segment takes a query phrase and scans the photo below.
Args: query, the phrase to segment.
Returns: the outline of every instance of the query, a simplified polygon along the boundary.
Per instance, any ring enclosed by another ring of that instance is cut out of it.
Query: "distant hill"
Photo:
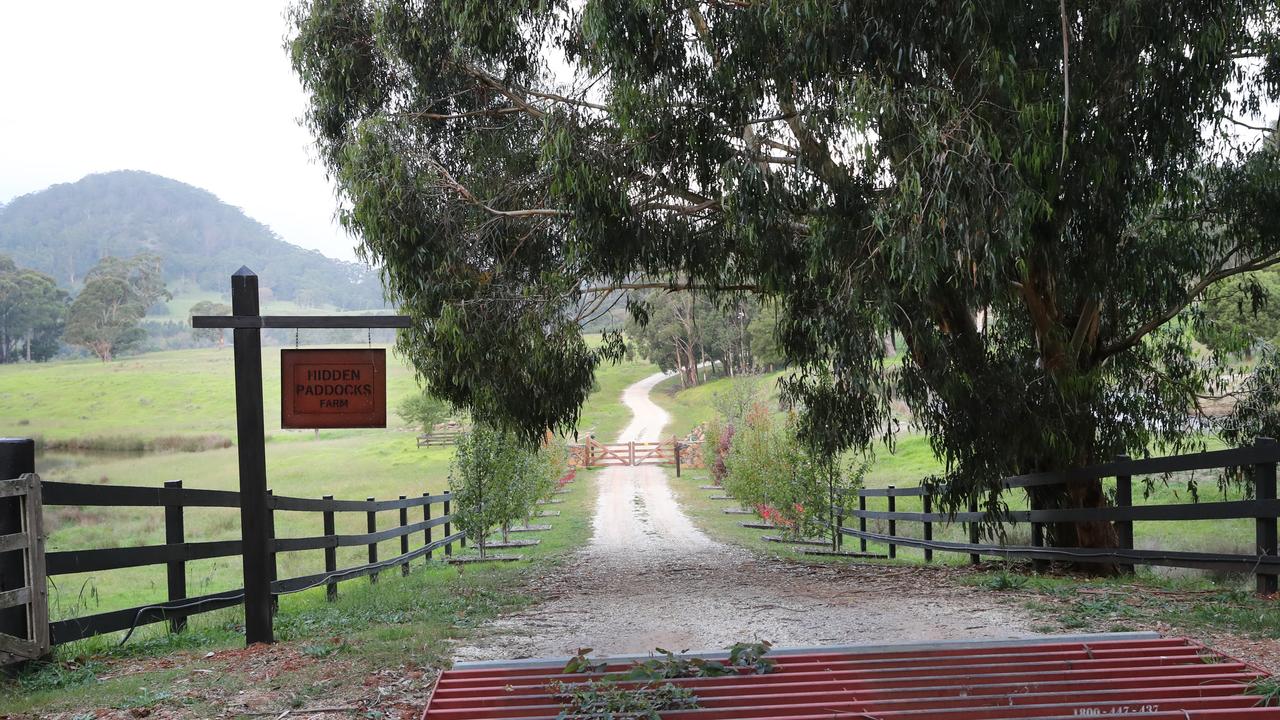
[[[304,305],[331,305],[341,309],[366,309],[383,307],[380,281],[377,274],[364,265],[340,261],[286,242],[265,226],[203,189],[141,171],[119,171],[92,175],[73,183],[59,184],[0,205],[0,254],[9,255],[18,265],[47,273],[68,289],[77,290],[86,272],[105,256],[127,256],[147,251],[163,257],[167,283],[226,292],[231,274],[243,264],[252,268],[277,300],[293,300]]]

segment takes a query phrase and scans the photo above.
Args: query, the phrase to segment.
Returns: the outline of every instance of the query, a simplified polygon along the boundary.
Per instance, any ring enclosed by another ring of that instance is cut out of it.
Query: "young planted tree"
[[[421,391],[407,397],[397,405],[396,412],[404,421],[416,427],[424,434],[429,434],[434,430],[436,425],[450,417],[450,409],[446,403],[440,400],[425,390]]]
[[[1218,374],[1220,357],[1199,358],[1178,323],[1215,282],[1280,261],[1280,164],[1275,146],[1256,139],[1274,133],[1274,103],[1280,96],[1280,7],[1272,0],[1092,3],[1069,0],[928,0],[800,3],[601,0],[540,2],[302,0],[294,11],[293,63],[311,97],[308,120],[344,201],[343,220],[385,271],[390,294],[417,321],[400,348],[448,400],[533,439],[547,427],[572,427],[597,364],[622,353],[616,338],[593,350],[576,327],[603,293],[656,286],[724,298],[754,292],[775,304],[782,352],[796,368],[784,389],[804,409],[799,431],[825,452],[866,445],[890,432],[892,398],[904,399],[948,469],[944,508],[979,496],[994,510],[1001,475],[1073,467],[1189,438],[1188,412]],[[1044,506],[1095,507],[1107,503],[1098,481],[1074,480],[1062,489],[1035,491]],[[1055,544],[1105,546],[1116,539],[1107,522],[1050,527]],[[891,334],[904,344],[889,368]]]
[[[797,417],[793,414],[777,414],[762,404],[756,404],[739,423],[723,463],[723,485],[728,493],[745,504],[755,507],[762,516],[780,526],[785,533],[798,537],[812,537],[822,532],[829,533],[834,546],[837,530],[834,521],[847,493],[861,486],[867,463],[851,466],[847,472],[836,458],[806,443],[797,432]]]
[[[454,524],[474,541],[482,557],[487,555],[487,536],[496,528],[502,529],[504,541],[513,523],[530,517],[537,502],[546,498],[555,490],[555,481],[564,471],[566,460],[563,452],[528,443],[514,433],[479,422],[459,437],[451,469],[450,486],[453,496]]]

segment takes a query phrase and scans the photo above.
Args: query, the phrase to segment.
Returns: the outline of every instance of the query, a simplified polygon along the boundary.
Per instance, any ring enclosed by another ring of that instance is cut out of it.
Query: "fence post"
[[[1031,529],[1031,542],[1033,547],[1041,548],[1044,547],[1044,528],[1041,522],[1031,521],[1030,525]],[[1039,573],[1045,572],[1049,569],[1049,564],[1047,560],[1037,558],[1033,560],[1033,571]],[[1040,509],[1040,503],[1036,500],[1035,493],[1029,494],[1029,507],[1032,513]]]
[[[1255,517],[1257,551],[1259,556],[1277,557],[1277,518],[1272,515],[1267,517]],[[1263,462],[1254,464],[1255,500],[1274,500],[1277,496],[1276,462]],[[1277,593],[1277,574],[1273,571],[1256,572],[1256,590],[1259,595],[1271,595]],[[1260,437],[1254,443],[1258,446],[1272,446],[1276,442],[1273,438]]]
[[[270,606],[272,615],[277,614],[279,606],[279,596],[270,590],[278,578],[278,556],[273,545],[276,539],[275,520],[275,512],[273,498],[273,490],[269,489],[266,491],[267,501],[267,514],[266,533],[268,541],[268,591],[270,595]]]
[[[843,544],[843,534],[842,530],[845,517],[844,514],[844,504],[845,498],[844,494],[840,494],[840,499],[836,507],[836,526],[834,529],[834,545],[833,550],[839,552]]]
[[[979,541],[979,523],[975,520],[968,524],[969,543],[973,545],[977,545]],[[974,513],[978,512],[978,502],[976,498],[970,498],[968,508],[970,513]],[[969,555],[971,565],[978,565],[980,562],[980,555],[975,552]]]
[[[923,540],[928,541],[933,541],[933,523],[926,519],[923,523]],[[923,508],[923,512],[927,514],[932,512],[932,499],[927,489],[922,497]],[[933,556],[933,549],[926,547],[924,550],[924,559],[926,563],[932,562]]]
[[[858,500],[859,510],[859,531],[865,535],[859,538],[859,547],[861,553],[867,553],[867,540],[865,536],[867,529],[867,523],[865,513],[867,508],[866,497],[859,492]]]
[[[40,576],[32,578],[32,591],[41,597],[31,597],[31,615],[24,603],[0,609],[0,633],[20,638],[48,638],[46,613],[38,607],[36,603],[47,604],[44,573],[37,567],[28,567],[28,562],[34,558],[21,552],[0,553],[0,591],[10,591],[28,587],[28,573]],[[35,445],[32,439],[4,438],[0,440],[0,479],[17,479],[26,474],[35,473]],[[31,520],[36,520],[34,513],[40,510],[21,496],[0,498],[0,535],[17,534],[28,530],[24,521],[25,511],[33,511]],[[47,642],[37,640],[37,645],[46,646]],[[31,627],[31,619],[35,620],[36,627]]]
[[[233,332],[239,485],[241,505],[242,569],[244,594],[246,645],[274,642],[271,590],[268,575],[268,556],[264,411],[262,368],[261,331],[260,326],[236,327]],[[257,319],[259,315],[258,277],[245,266],[231,275],[232,315]]]
[[[630,440],[629,445],[629,465],[633,466],[636,464],[635,447],[635,442]]]
[[[165,542],[169,545],[180,545],[185,542],[184,519],[184,508],[179,502],[165,505]],[[170,561],[166,566],[168,599],[172,603],[186,598],[185,561]],[[169,620],[170,632],[177,633],[186,629],[187,625],[186,615]],[[164,483],[164,488],[181,489],[182,480],[171,480]]]
[[[446,541],[444,547],[444,553],[447,558],[452,555],[451,542],[447,540],[451,535],[451,491],[445,491],[445,499],[443,503],[443,515],[446,519],[444,526],[444,530]]]
[[[673,435],[673,444],[675,468],[677,478],[681,477],[681,445],[677,438]]]
[[[370,509],[367,513],[367,532],[371,534],[377,532],[376,510]],[[377,541],[369,542],[368,549],[368,563],[373,564],[378,561],[378,554]],[[369,576],[371,584],[376,583],[378,578],[378,571],[372,571]],[[375,498],[368,496],[367,501],[371,503],[375,502]]]
[[[336,535],[335,514],[331,506],[327,506],[323,512],[323,534],[327,537],[332,537]],[[326,546],[324,550],[325,572],[329,574],[336,573],[337,569],[336,554],[336,539],[335,544]],[[337,580],[331,579],[326,582],[326,596],[328,601],[333,601],[337,599],[338,584]],[[331,502],[334,495],[324,495],[323,500]]]
[[[408,524],[408,508],[403,506],[399,510],[399,521],[402,531]],[[409,551],[409,535],[406,533],[401,535],[400,542],[401,555],[406,555]],[[401,572],[402,576],[408,576],[410,571],[409,563],[406,559],[401,566]],[[398,498],[403,501],[407,499],[407,496],[402,495]]]
[[[430,492],[423,492],[424,502],[424,522],[429,522],[431,519],[431,504],[429,498]],[[428,525],[424,531],[424,546],[430,546],[432,539],[432,528]],[[425,555],[425,562],[429,563],[432,559],[432,553],[429,549]]]
[[[888,511],[891,513],[896,512],[896,497],[893,493],[895,489],[894,485],[887,486],[888,494]],[[891,518],[888,522],[888,534],[891,538],[896,536],[896,520]],[[890,540],[888,547],[889,558],[896,558],[896,545]]]
[[[1115,504],[1117,508],[1127,508],[1132,507],[1132,475],[1116,475],[1116,499]],[[1119,548],[1123,550],[1132,550],[1134,546],[1133,527],[1133,520],[1119,520],[1114,523],[1117,532]],[[1134,572],[1134,566],[1130,564],[1119,564],[1119,570],[1130,575]],[[1115,457],[1115,462],[1127,462],[1131,458],[1127,455],[1121,454]]]

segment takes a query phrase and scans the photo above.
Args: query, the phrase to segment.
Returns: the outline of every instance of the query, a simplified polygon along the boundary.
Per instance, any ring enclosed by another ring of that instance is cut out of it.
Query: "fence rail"
[[[460,427],[455,429],[437,430],[417,436],[417,447],[454,445],[464,432]]]
[[[973,564],[982,556],[1031,559],[1042,565],[1052,561],[1113,564],[1123,567],[1146,565],[1250,572],[1255,575],[1258,593],[1275,594],[1280,568],[1277,546],[1277,519],[1280,515],[1280,502],[1277,498],[1276,464],[1280,459],[1280,443],[1261,437],[1254,445],[1240,448],[1134,460],[1122,456],[1111,462],[1063,472],[1037,473],[1006,478],[1002,483],[1004,490],[1059,486],[1074,482],[1116,478],[1115,505],[1102,508],[1031,509],[1008,511],[999,521],[1030,524],[1031,545],[1004,545],[978,542],[978,525],[993,519],[971,502],[967,510],[950,513],[931,511],[932,503],[946,488],[937,486],[869,488],[856,491],[858,509],[836,508],[838,538],[857,538],[864,553],[869,542],[887,545],[889,557],[895,557],[898,546],[922,549],[927,562],[935,551],[969,554]],[[1133,522],[1251,519],[1255,525],[1255,554],[1216,553],[1134,549]],[[1252,483],[1253,499],[1214,502],[1148,505],[1132,504],[1132,480],[1134,476],[1247,467],[1251,470],[1243,475]],[[1115,548],[1052,547],[1044,545],[1045,524],[1087,522],[1113,522],[1119,542]],[[968,527],[969,542],[933,540],[934,524],[965,523]],[[898,511],[897,498],[920,498],[923,511]],[[921,524],[920,537],[900,535],[896,525],[900,522]],[[868,520],[885,522],[889,532],[868,531]],[[887,509],[868,509],[868,499],[883,499]],[[857,528],[845,526],[845,520],[858,520]]]
[[[166,544],[131,547],[98,548],[49,552],[45,554],[46,574],[52,576],[156,565],[166,565],[167,599],[155,603],[55,621],[48,624],[51,645],[65,643],[108,632],[119,631],[168,620],[172,630],[182,630],[188,616],[242,604],[244,596],[243,588],[190,597],[186,593],[186,562],[242,555],[242,540],[188,541],[184,535],[184,510],[188,508],[239,508],[240,494],[232,491],[189,489],[172,480],[160,488],[51,482],[40,482],[44,505],[90,507],[164,507]],[[336,599],[338,583],[360,577],[375,578],[382,571],[399,566],[406,575],[411,561],[425,556],[429,560],[437,549],[450,556],[454,544],[464,541],[462,532],[452,532],[451,496],[448,492],[387,500],[336,500],[329,496],[319,499],[269,495],[267,504],[272,514],[271,529],[276,511],[320,513],[321,535],[300,537],[269,539],[271,590],[274,597],[325,585],[328,600]],[[325,571],[286,579],[276,579],[278,553],[324,550]],[[335,513],[366,513],[369,533],[337,534]],[[370,562],[345,568],[337,568],[336,548],[368,546]],[[377,560],[377,543],[400,538],[400,554],[384,560]],[[399,524],[380,530],[376,529],[376,513],[399,509]],[[421,507],[422,520],[409,523],[408,510]],[[422,533],[421,545],[410,550],[411,538]],[[433,529],[443,527],[442,537],[433,538]],[[432,505],[444,506],[433,518]]]

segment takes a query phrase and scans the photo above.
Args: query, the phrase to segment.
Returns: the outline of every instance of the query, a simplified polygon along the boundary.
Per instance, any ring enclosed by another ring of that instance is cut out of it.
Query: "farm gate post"
[[[43,549],[43,529],[39,482],[34,473],[35,445],[32,439],[0,438],[0,480],[5,481],[6,491],[0,499],[0,545],[5,551],[0,553],[0,663],[37,659],[49,653],[48,601]]]
[[[979,542],[979,536],[980,524],[976,519],[968,524],[969,543],[976,546]],[[974,513],[978,512],[978,502],[976,496],[969,499],[968,509],[970,513]],[[977,553],[971,553],[969,556],[971,566],[980,564],[980,555]]]
[[[165,525],[165,543],[171,545],[185,544],[184,507],[178,503],[164,507]],[[168,563],[166,567],[166,575],[168,598],[169,603],[175,603],[186,599],[186,563],[182,560],[176,560]],[[171,633],[183,632],[187,626],[187,616],[171,618],[169,624]],[[165,488],[180,490],[182,486],[182,480],[170,480],[163,483]]]

